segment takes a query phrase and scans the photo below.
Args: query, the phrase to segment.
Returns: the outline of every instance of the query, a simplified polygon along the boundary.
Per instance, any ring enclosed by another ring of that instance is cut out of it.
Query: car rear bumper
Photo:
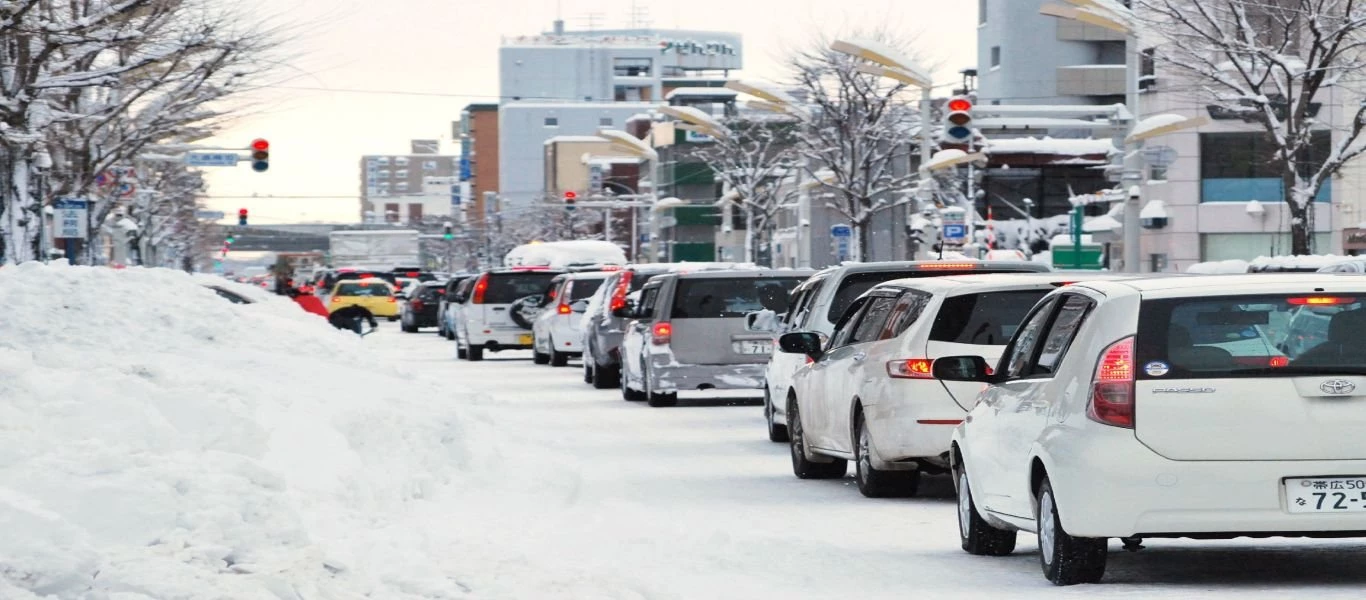
[[[896,381],[889,388],[891,398],[879,398],[876,403],[864,405],[864,414],[868,424],[876,457],[887,463],[917,459],[945,457],[949,449],[953,430],[965,418],[965,411],[954,402],[938,381]]]
[[[1060,437],[1048,448],[1050,456],[1049,477],[1057,493],[1064,528],[1073,535],[1089,537],[1238,537],[1244,535],[1311,535],[1317,533],[1366,531],[1366,509],[1354,512],[1297,514],[1288,513],[1283,485],[1284,477],[1366,476],[1366,460],[1322,461],[1175,461],[1159,456],[1133,438],[1131,430],[1116,430],[1115,434],[1087,443],[1068,444]],[[1366,503],[1366,496],[1359,496],[1358,505]]]
[[[562,323],[554,323],[550,329],[550,341],[555,351],[573,354],[582,354],[584,347],[582,339],[582,332],[578,329],[576,324]]]
[[[533,345],[533,334],[531,330],[519,329],[503,329],[471,326],[467,331],[466,337],[461,341],[470,346],[479,346],[495,348],[499,350],[508,349],[531,349]]]
[[[675,363],[670,354],[651,355],[650,376],[650,388],[664,393],[705,389],[750,389],[759,390],[764,388],[765,364],[685,365]]]

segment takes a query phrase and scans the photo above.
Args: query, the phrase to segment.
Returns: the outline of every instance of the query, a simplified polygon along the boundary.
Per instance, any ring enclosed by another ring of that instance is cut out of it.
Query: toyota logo
[[[1325,393],[1331,395],[1346,395],[1351,393],[1358,387],[1353,382],[1343,379],[1331,379],[1321,384],[1320,389]]]

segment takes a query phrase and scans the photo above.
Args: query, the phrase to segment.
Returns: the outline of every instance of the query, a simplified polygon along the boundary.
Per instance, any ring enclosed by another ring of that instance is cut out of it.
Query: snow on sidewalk
[[[462,425],[457,391],[416,379],[363,353],[364,339],[337,331],[284,298],[256,296],[258,304],[234,305],[201,285],[209,280],[167,270],[29,265],[0,269],[0,476],[0,598],[19,600],[41,597],[124,600],[175,598],[256,599],[450,598],[464,596],[465,588],[436,565],[406,516],[439,488],[467,478],[480,433]],[[412,402],[438,393],[450,403]]]

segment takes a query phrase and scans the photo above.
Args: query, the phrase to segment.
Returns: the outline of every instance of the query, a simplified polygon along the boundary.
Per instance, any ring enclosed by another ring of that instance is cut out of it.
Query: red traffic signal
[[[564,199],[571,201],[577,199],[577,193],[573,191],[565,191],[563,195]]]
[[[969,143],[974,135],[970,125],[973,119],[972,111],[973,105],[969,97],[957,96],[950,99],[946,105],[947,110],[945,117],[947,124],[944,131],[944,140],[953,143]]]
[[[971,110],[972,106],[971,102],[965,98],[953,98],[948,103],[947,107],[949,111],[954,112]]]
[[[251,144],[251,148],[255,151],[268,151],[270,147],[269,141],[259,138],[254,140]]]
[[[248,219],[248,209],[243,208],[238,211],[239,221],[239,226],[246,226]]]

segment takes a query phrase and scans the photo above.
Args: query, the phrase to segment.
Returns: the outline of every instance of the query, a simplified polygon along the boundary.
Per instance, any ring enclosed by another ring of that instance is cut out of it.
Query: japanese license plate
[[[1366,512],[1366,476],[1358,477],[1304,478],[1286,478],[1284,483],[1288,512],[1296,513]]]
[[[533,345],[533,336],[530,334],[520,334],[518,340],[518,345]]]
[[[743,340],[733,342],[732,346],[735,353],[745,355],[752,355],[771,354],[773,349],[772,341],[764,340]]]

